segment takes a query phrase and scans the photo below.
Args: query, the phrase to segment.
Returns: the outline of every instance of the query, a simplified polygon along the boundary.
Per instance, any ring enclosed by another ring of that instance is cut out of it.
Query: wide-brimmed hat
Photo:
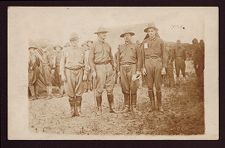
[[[158,31],[158,29],[155,25],[154,23],[149,23],[145,29],[144,28],[144,32],[148,32],[146,31],[150,28],[156,29],[154,30]]]
[[[130,34],[131,36],[135,35],[135,33],[129,30],[125,30],[127,31],[123,31],[125,32],[121,34],[120,37],[124,37],[126,33],[127,34]]]
[[[108,30],[107,29],[103,27],[99,27],[97,31],[95,32],[94,33],[94,34],[103,33],[108,33]]]
[[[77,33],[73,33],[71,34],[69,39],[72,40],[73,39],[78,40],[79,38],[78,34]]]
[[[38,46],[36,42],[30,41],[28,47],[29,45],[28,49],[33,48],[38,48]]]
[[[93,41],[91,40],[87,40],[86,43],[90,42],[93,43]]]
[[[57,45],[53,46],[53,48],[55,51],[57,47],[60,47],[61,51],[63,48],[60,44],[55,44]]]

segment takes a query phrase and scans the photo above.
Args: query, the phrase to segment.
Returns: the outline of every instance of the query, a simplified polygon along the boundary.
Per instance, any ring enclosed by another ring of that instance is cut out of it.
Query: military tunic
[[[96,41],[95,43],[94,41],[93,47],[90,52],[89,56],[89,60],[92,71],[96,71],[97,76],[96,77],[96,92],[97,92],[96,96],[101,96],[105,87],[106,90],[108,95],[112,95],[113,89],[114,88],[115,76],[114,67],[113,58],[110,45],[107,43],[103,41]]]

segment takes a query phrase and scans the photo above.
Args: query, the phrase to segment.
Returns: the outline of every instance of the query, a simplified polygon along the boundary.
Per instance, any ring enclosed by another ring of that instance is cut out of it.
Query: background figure
[[[44,45],[46,46],[42,46],[41,48],[43,52],[42,59],[42,70],[44,79],[46,86],[47,91],[47,95],[46,99],[51,99],[53,97],[52,94],[52,82],[54,74],[53,63],[52,57],[50,56],[52,56],[50,52],[48,50],[51,48],[48,48],[48,45]]]
[[[164,41],[160,38],[157,32],[158,32],[158,28],[155,27],[154,23],[150,23],[152,24],[148,24],[147,28],[143,29],[145,30],[143,31],[147,33],[149,37],[144,40],[142,44],[141,48],[143,55],[143,74],[145,77],[148,87],[148,92],[151,104],[151,108],[149,111],[155,110],[156,109],[160,111],[163,111],[162,102],[162,96],[161,89],[162,81],[162,77],[166,72],[165,68],[166,68],[167,57],[164,45]],[[154,84],[155,85],[156,91],[156,96],[157,100],[155,100],[153,88]]]
[[[117,61],[115,62],[116,68],[115,80],[115,84],[117,84],[119,80],[119,84],[120,82],[120,75],[118,74],[120,74],[118,70],[118,66],[119,66],[117,62],[119,57],[118,52],[119,51],[117,51],[114,56],[114,61]]]
[[[199,86],[203,85],[203,80],[204,64],[204,44],[203,39],[199,44],[197,40],[198,39],[193,39],[192,41],[193,45],[192,43],[193,48],[192,46],[193,52],[193,60],[194,64],[195,72],[197,76],[199,84]]]
[[[28,50],[29,48],[29,55],[28,72],[28,77],[29,83],[28,85],[29,91],[31,95],[32,99],[38,99],[39,96],[37,90],[37,84],[39,72],[39,68],[38,67],[40,66],[40,62],[38,58],[35,54],[35,50],[38,48],[35,44],[35,43],[31,42],[33,43],[30,43]]]
[[[178,83],[179,85],[180,81],[180,70],[183,76],[183,78],[186,78],[185,71],[186,64],[185,63],[186,57],[186,53],[184,47],[182,47],[181,42],[180,40],[177,40],[176,45],[174,52],[175,57],[175,61],[176,77],[176,83]]]
[[[87,74],[87,80],[84,82],[85,92],[90,91],[92,91],[93,86],[92,83],[91,71],[90,64],[88,59],[89,57],[90,49],[91,49],[93,45],[93,41],[89,40],[82,44],[83,45],[82,49],[83,48],[85,56],[85,62],[84,60],[87,70],[86,68]]]
[[[57,88],[58,86],[59,88],[59,97],[62,97],[64,92],[64,83],[61,79],[60,67],[60,63],[62,56],[63,50],[62,52],[63,48],[63,47],[59,45],[56,45],[54,48],[55,52],[54,50],[53,66],[54,70],[55,70],[54,72],[54,76]]]
[[[174,60],[174,49],[170,47],[169,46],[168,57],[166,72],[166,76],[167,82],[168,87],[174,87],[175,83],[174,76],[174,68],[173,64]]]

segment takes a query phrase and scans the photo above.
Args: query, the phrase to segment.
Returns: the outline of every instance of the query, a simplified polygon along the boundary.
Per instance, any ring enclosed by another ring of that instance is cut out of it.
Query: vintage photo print
[[[129,140],[219,140],[218,59],[219,43],[218,32],[218,7],[213,7],[8,7],[8,140],[102,140],[106,139]]]

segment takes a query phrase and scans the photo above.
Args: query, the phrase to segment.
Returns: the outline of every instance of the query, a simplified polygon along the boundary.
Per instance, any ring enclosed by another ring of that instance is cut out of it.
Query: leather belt
[[[103,62],[95,63],[97,65],[105,65],[110,63],[112,61],[107,61]]]
[[[79,70],[83,68],[84,67],[72,68],[65,67],[66,69],[73,70]]]

